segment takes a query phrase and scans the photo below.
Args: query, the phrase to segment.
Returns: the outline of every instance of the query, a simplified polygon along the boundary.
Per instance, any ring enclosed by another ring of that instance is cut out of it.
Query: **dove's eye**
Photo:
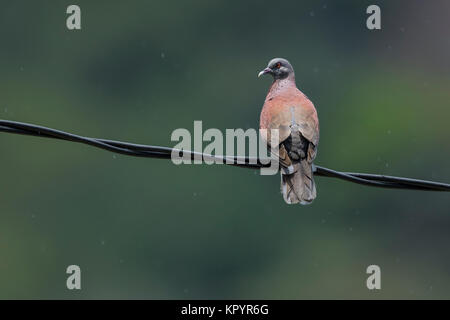
[[[279,62],[271,66],[271,69],[280,69],[281,67],[281,63]]]
[[[270,64],[269,68],[273,70],[276,70],[281,68],[282,67],[282,63],[281,62],[277,62],[277,63]]]

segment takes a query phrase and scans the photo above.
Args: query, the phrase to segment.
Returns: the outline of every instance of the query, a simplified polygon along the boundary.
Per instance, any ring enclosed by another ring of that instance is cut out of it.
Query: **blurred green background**
[[[289,59],[296,71],[298,87],[316,104],[321,124],[321,141],[316,163],[333,169],[395,175],[449,182],[450,52],[450,1],[246,1],[75,1],[0,1],[0,118],[39,124],[83,135],[173,147],[170,136],[174,128],[193,128],[193,120],[203,120],[204,128],[258,128],[260,110],[271,80],[255,77],[270,59],[279,56]],[[256,171],[223,166],[174,166],[170,161],[120,156],[83,145],[0,133],[0,298],[85,298],[183,299],[212,298],[258,299],[345,298],[450,298],[450,194],[370,188],[328,178],[316,177],[318,197],[312,206],[287,206],[281,198],[278,176],[261,177]],[[66,7],[74,2],[82,8],[82,31],[69,31],[66,27]],[[366,27],[366,6],[376,3],[382,9],[382,31],[369,31]],[[366,289],[366,267],[372,264],[381,266],[383,290],[375,292]],[[66,290],[66,268],[75,263],[82,269],[82,291]]]

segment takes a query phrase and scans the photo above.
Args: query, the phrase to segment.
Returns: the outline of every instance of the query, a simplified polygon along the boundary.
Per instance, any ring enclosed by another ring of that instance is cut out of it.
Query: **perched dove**
[[[316,188],[314,183],[312,166],[316,155],[319,138],[319,123],[316,110],[312,102],[296,87],[294,69],[286,59],[276,58],[271,60],[265,69],[259,73],[258,77],[267,74],[271,74],[274,80],[267,95],[260,117],[260,129],[279,129],[279,147],[278,156],[280,161],[281,175],[281,191],[286,204],[310,204],[316,197]],[[270,139],[266,140],[270,148]]]

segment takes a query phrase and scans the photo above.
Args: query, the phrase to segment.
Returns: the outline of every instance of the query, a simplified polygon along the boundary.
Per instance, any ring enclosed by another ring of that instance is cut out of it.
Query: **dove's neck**
[[[278,79],[273,82],[270,88],[269,92],[274,93],[281,91],[285,90],[283,89],[288,89],[294,87],[296,87],[295,77],[293,74],[283,79]]]

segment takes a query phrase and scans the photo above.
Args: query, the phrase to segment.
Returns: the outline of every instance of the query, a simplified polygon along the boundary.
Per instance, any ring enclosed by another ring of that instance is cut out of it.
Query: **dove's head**
[[[266,74],[270,74],[275,79],[273,80],[283,79],[289,77],[289,76],[293,78],[294,76],[294,71],[292,65],[286,59],[280,58],[274,58],[269,62],[267,67],[258,74],[258,78],[259,77]]]

